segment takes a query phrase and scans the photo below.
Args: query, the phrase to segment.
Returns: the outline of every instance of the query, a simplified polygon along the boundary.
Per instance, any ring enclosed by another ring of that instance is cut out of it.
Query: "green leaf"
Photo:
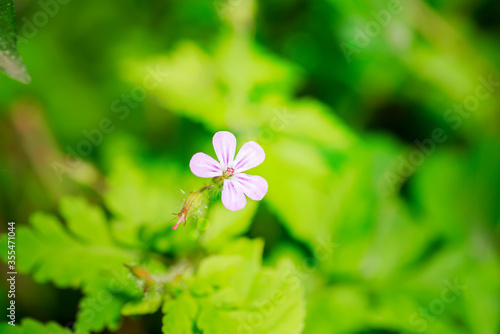
[[[162,252],[169,251],[176,253],[181,253],[186,249],[193,248],[198,245],[189,237],[189,233],[175,233],[172,229],[174,222],[168,222],[174,217],[172,213],[180,209],[184,194],[178,189],[184,189],[188,191],[194,187],[184,185],[185,174],[178,168],[174,167],[166,168],[164,163],[152,164],[140,164],[127,157],[118,156],[114,161],[109,181],[108,190],[104,196],[105,202],[114,215],[111,226],[114,237],[122,243],[132,247],[141,249],[148,248],[153,248]],[[195,230],[195,225],[189,219],[187,229]]]
[[[160,307],[163,301],[163,296],[158,292],[154,291],[152,292],[147,292],[144,297],[138,301],[131,301],[124,305],[121,311],[122,315],[128,316],[130,315],[134,315],[151,314],[156,312]]]
[[[300,278],[294,265],[289,260],[282,260],[278,265],[276,269],[266,268],[259,273],[255,280],[250,293],[250,297],[248,301],[248,309],[255,314],[260,314],[265,318],[265,323],[261,325],[255,324],[255,333],[292,333],[301,333],[304,326],[305,317],[306,313],[303,287]],[[252,317],[250,317],[248,324],[251,325]]]
[[[241,330],[242,326],[241,324],[245,316],[249,313],[240,309],[229,309],[219,308],[209,300],[202,300],[200,303],[200,313],[198,317],[196,325],[202,330],[204,334],[229,334],[241,332],[245,333]]]
[[[255,277],[261,268],[261,261],[264,244],[261,239],[256,239],[252,240],[244,238],[241,238],[236,241],[225,246],[219,254],[222,255],[237,255],[241,256],[243,260],[238,268],[230,278],[229,285],[225,285],[224,287],[226,291],[222,290],[217,292],[216,296],[223,304],[232,304],[241,305],[246,299],[250,290]],[[235,293],[234,297],[231,296],[227,290]]]
[[[264,200],[271,204],[271,209],[275,211],[293,235],[313,246],[318,238],[325,235],[331,235],[331,226],[330,222],[333,208],[332,202],[334,187],[334,182],[338,177],[331,168],[325,156],[315,147],[301,141],[279,136],[272,144],[266,146],[266,162],[259,167],[269,184],[272,184]]]
[[[28,83],[31,79],[23,62],[17,50],[17,35],[14,6],[12,0],[0,0],[0,70],[10,77],[23,83]]]
[[[68,228],[85,242],[96,244],[108,245],[112,243],[104,213],[99,207],[89,205],[83,198],[67,197],[62,199],[60,204],[62,216],[66,219]]]
[[[362,330],[365,325],[365,320],[368,314],[368,309],[369,303],[368,297],[361,287],[353,285],[339,284],[331,287],[323,286],[310,294],[310,300],[308,303],[307,317],[305,333],[320,333],[324,332],[331,333],[356,333]]]
[[[119,295],[132,298],[142,294],[141,289],[135,280],[127,277],[129,273],[123,263],[136,263],[140,260],[138,254],[113,244],[110,237],[103,211],[95,206],[90,204],[79,198],[64,198],[61,203],[61,214],[67,219],[68,231],[55,216],[42,213],[35,213],[30,218],[30,226],[20,226],[17,231],[16,245],[18,265],[18,271],[22,273],[31,273],[38,283],[52,282],[57,286],[63,288],[81,288],[86,295],[80,303],[81,311],[77,318],[76,328],[84,332],[95,331],[100,331],[106,327],[110,329],[117,329],[120,319],[120,310],[124,300]],[[6,235],[3,235],[0,244],[6,248]]]
[[[42,213],[34,213],[30,219],[31,228],[23,226],[19,227],[17,240],[19,271],[25,273],[32,272],[36,281],[40,283],[51,281],[60,287],[84,287],[99,278],[105,273],[113,269],[117,270],[123,267],[123,263],[129,263],[137,260],[137,256],[132,252],[113,245],[101,245],[91,241],[81,242],[69,234],[55,217]],[[81,217],[84,223],[87,219],[92,219],[91,215]],[[96,235],[98,241],[102,236]],[[4,237],[1,242],[7,242]],[[86,234],[92,232],[87,230]]]
[[[140,82],[147,68],[154,68],[166,74],[161,80],[159,88],[151,92],[158,100],[161,105],[167,109],[189,118],[196,122],[203,122],[205,126],[213,130],[217,130],[237,124],[242,128],[269,122],[269,118],[261,112],[260,108],[253,108],[238,103],[247,99],[259,99],[267,93],[284,93],[288,95],[292,93],[298,82],[297,69],[291,64],[243,40],[236,40],[230,35],[225,35],[215,49],[212,56],[206,52],[194,43],[185,41],[178,44],[168,57],[163,56],[143,61],[138,61],[128,64],[126,72],[131,82]],[[246,95],[245,99],[232,98]],[[217,110],[218,112],[207,112],[207,110]]]
[[[197,326],[206,334],[245,333],[260,334],[301,333],[304,326],[305,311],[304,292],[299,278],[293,265],[288,261],[282,261],[276,269],[265,268],[257,273],[253,278],[244,306],[237,309],[222,304],[210,297],[200,299],[200,314],[197,321]]]
[[[228,243],[231,239],[244,233],[247,231],[251,223],[257,207],[257,203],[249,200],[245,208],[238,211],[229,211],[219,202],[210,207],[207,220],[209,225],[200,238],[200,243],[206,248],[211,251],[216,250]]]
[[[111,295],[110,291],[102,290],[96,293],[86,295],[79,303],[80,310],[77,315],[75,326],[75,331],[78,333],[82,333],[99,332],[106,328],[113,331],[119,328],[121,317],[120,311],[123,304],[123,302],[117,298]]]
[[[200,264],[197,275],[198,279],[215,287],[226,286],[229,282],[230,278],[242,264],[244,260],[243,256],[237,255],[215,255],[207,258],[203,260]]]
[[[225,333],[231,334],[236,332],[247,333],[299,333],[304,325],[305,309],[302,286],[291,261],[284,261],[280,262],[277,269],[262,268],[261,261],[263,244],[261,240],[251,240],[243,238],[229,244],[216,255],[210,256],[202,261],[196,274],[195,281],[191,288],[200,305],[200,311],[197,320],[197,327],[206,334]]]
[[[5,334],[69,334],[73,332],[68,329],[62,327],[58,324],[54,322],[50,322],[46,324],[43,324],[35,320],[29,318],[25,318],[20,325],[13,326],[6,323],[0,323],[0,333]]]
[[[198,306],[196,301],[188,292],[184,291],[174,299],[165,302],[162,308],[162,312],[164,313],[163,319],[162,332],[166,334],[188,334],[193,333],[194,321],[196,315],[198,311]]]
[[[150,66],[162,73],[165,73],[165,77],[160,81],[161,86],[151,93],[157,95],[161,104],[168,108],[178,112],[197,121],[201,120],[219,127],[224,127],[225,121],[222,113],[207,113],[206,110],[224,110],[224,100],[223,96],[218,88],[217,79],[214,70],[214,65],[211,61],[210,57],[203,52],[199,47],[192,43],[188,42],[183,42],[173,51],[169,57],[159,57],[151,61],[149,61],[139,68],[136,63],[129,64],[134,70],[126,70],[132,82],[143,77],[144,71]],[[195,100],[193,96],[197,97]]]
[[[260,264],[263,245],[262,240],[250,240],[242,238],[226,246],[218,255],[214,255],[206,258],[201,262],[192,288],[194,293],[200,296],[205,296],[209,293],[211,301],[223,305],[241,307],[246,299],[254,278],[260,268]]]

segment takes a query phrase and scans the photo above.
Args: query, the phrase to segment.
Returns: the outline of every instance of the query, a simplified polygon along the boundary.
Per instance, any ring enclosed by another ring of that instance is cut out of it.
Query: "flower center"
[[[223,176],[226,180],[227,179],[233,175],[234,173],[234,168],[230,167],[227,167],[226,171],[223,172]]]

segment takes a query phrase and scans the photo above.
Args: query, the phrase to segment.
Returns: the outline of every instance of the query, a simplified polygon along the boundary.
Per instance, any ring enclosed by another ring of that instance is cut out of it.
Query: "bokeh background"
[[[278,326],[263,333],[460,333],[493,334],[500,332],[500,92],[499,2],[494,0],[308,1],[304,0],[122,1],[32,1],[15,1],[20,52],[33,80],[27,86],[0,75],[0,218],[3,232],[7,231],[6,221],[16,220],[18,231],[36,211],[41,211],[66,218],[64,203],[78,201],[81,217],[91,217],[89,208],[71,195],[103,208],[115,241],[127,249],[151,251],[168,264],[187,256],[219,249],[240,236],[263,239],[263,264],[279,272],[284,258],[295,264],[301,288],[287,291],[301,299],[302,311],[284,310],[300,321],[288,331]],[[213,155],[211,137],[217,130],[233,131],[240,143],[255,139],[266,151],[266,163],[251,171],[268,179],[269,191],[261,203],[250,203],[241,214],[224,211],[216,200],[185,228],[170,231],[172,214],[182,206],[183,194],[203,186],[204,181],[193,176],[187,164],[194,153],[202,151]],[[27,317],[72,328],[83,293],[76,282],[50,278],[67,274],[66,266],[92,266],[65,244],[50,239],[56,233],[39,226],[47,235],[37,241],[19,240],[17,251],[28,258],[39,252],[55,258],[44,265],[18,265],[17,320]],[[122,333],[162,333],[160,311],[141,317],[126,316],[107,329],[104,320],[100,330]],[[0,303],[7,306],[7,286],[2,278]],[[196,328],[201,333],[224,333],[216,325],[211,329]],[[92,222],[82,218],[78,226],[93,226]]]

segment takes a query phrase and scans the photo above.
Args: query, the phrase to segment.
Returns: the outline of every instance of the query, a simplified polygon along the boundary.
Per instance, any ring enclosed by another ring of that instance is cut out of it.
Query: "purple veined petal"
[[[234,159],[236,147],[236,140],[235,136],[231,133],[226,131],[219,131],[214,135],[213,139],[213,143],[214,149],[219,160],[222,170],[225,170],[228,166],[232,165]]]
[[[240,173],[257,166],[261,164],[265,159],[265,153],[261,146],[253,141],[251,141],[246,143],[242,146],[235,159],[233,165],[236,173]]]
[[[224,182],[221,197],[222,202],[226,209],[233,211],[239,210],[245,207],[247,201],[244,193],[239,184],[230,179],[226,179]]]
[[[207,154],[199,152],[192,157],[189,165],[191,170],[196,176],[205,178],[209,178],[222,175],[222,173],[219,162],[218,162]]]
[[[251,175],[243,173],[239,173],[241,174],[236,174],[233,178],[234,182],[238,182],[240,186],[239,188],[243,191],[246,196],[253,200],[260,200],[264,197],[268,190],[268,183],[263,177],[255,175]]]

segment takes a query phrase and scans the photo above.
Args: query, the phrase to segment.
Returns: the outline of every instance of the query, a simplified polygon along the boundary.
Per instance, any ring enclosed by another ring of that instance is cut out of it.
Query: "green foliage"
[[[200,243],[208,250],[218,249],[237,236],[245,233],[249,228],[253,217],[257,208],[257,204],[254,202],[248,202],[246,207],[243,209],[238,211],[228,212],[221,203],[217,203],[212,206],[206,219],[206,223],[204,220],[198,228],[204,232],[200,238]]]
[[[328,185],[329,189],[325,189],[324,179],[336,178],[337,171],[330,168],[329,159],[339,159],[356,143],[356,137],[337,119],[332,116],[326,107],[315,101],[308,100],[290,101],[292,93],[298,79],[296,68],[260,49],[253,49],[235,36],[225,36],[211,56],[194,45],[180,44],[169,58],[154,59],[137,68],[136,73],[144,73],[145,68],[159,68],[168,75],[161,83],[159,88],[152,92],[165,107],[204,124],[209,130],[233,126],[246,135],[241,138],[255,139],[260,127],[271,126],[272,140],[263,143],[267,153],[266,163],[255,170],[265,176],[269,183],[273,185],[266,197],[291,231],[299,238],[314,245],[317,238],[329,230],[330,216],[324,216],[330,205],[329,201],[335,185]],[[228,115],[206,113],[206,109],[214,110],[221,109],[228,88],[234,94],[248,94],[249,103],[235,106]],[[200,82],[199,77],[205,77],[213,91],[197,94],[198,99],[191,98]],[[230,60],[234,53],[239,56],[238,71]],[[316,221],[316,228],[312,229],[303,221]],[[210,68],[216,68],[221,77],[214,76]],[[205,96],[218,100],[204,102]],[[195,69],[207,73],[192,73]],[[139,82],[140,78],[134,75],[133,79]],[[244,71],[253,68],[260,71]],[[141,64],[140,60],[133,64]]]
[[[174,300],[169,300],[163,305],[162,309],[163,315],[164,313],[162,328],[163,333],[189,334],[194,332],[195,324],[195,318],[198,311],[198,307],[197,303],[192,296],[188,292],[184,291]]]
[[[62,327],[56,323],[50,322],[44,325],[37,321],[29,318],[25,318],[20,325],[12,326],[5,323],[0,323],[0,332],[6,334],[71,334],[72,331]]]
[[[88,333],[99,332],[106,328],[110,330],[115,330],[120,327],[121,317],[121,309],[123,302],[119,297],[114,296],[104,288],[97,292],[87,294],[79,303],[79,311],[76,316],[75,331],[78,333]]]
[[[36,80],[25,86],[0,77],[1,150],[0,159],[0,219],[17,219],[16,258],[20,278],[16,304],[27,317],[14,328],[0,323],[0,333],[90,333],[132,330],[124,325],[131,323],[145,332],[161,328],[164,333],[312,334],[383,333],[496,334],[500,328],[499,188],[500,152],[498,82],[497,0],[461,1],[457,7],[449,0],[401,1],[402,9],[363,47],[358,47],[347,62],[340,44],[355,43],[356,34],[391,5],[389,1],[214,1],[174,0],[170,2],[71,2],[56,13],[26,44],[25,28],[43,8],[39,2],[18,3],[20,35],[16,35],[12,1],[0,1],[0,69],[24,82],[29,79],[16,49],[16,37],[23,45],[22,54]],[[189,160],[195,152],[213,153],[211,138],[219,129],[234,132],[240,145],[254,139],[265,149],[266,161],[248,173],[265,177],[270,187],[262,202],[249,201],[244,209],[233,213],[223,207],[217,194],[209,194],[200,210],[174,232],[172,220],[189,192],[207,184],[188,170]],[[466,108],[452,113],[455,103],[474,101],[480,76],[487,78],[491,72],[494,90],[472,113]],[[71,332],[54,323],[40,324],[29,317],[67,322],[69,316],[77,322]],[[62,305],[60,293],[65,289],[78,289],[83,295]],[[430,149],[428,140],[435,129],[443,129],[447,138]],[[61,182],[50,167],[55,160],[69,167]],[[110,120],[114,128],[98,137],[101,121]],[[97,204],[66,194],[80,194]],[[7,238],[1,236],[0,248],[5,250]],[[421,309],[431,310],[430,318],[422,316]],[[451,295],[449,284],[461,287]],[[8,300],[3,291],[0,303]]]
[[[61,201],[61,215],[66,221],[66,229],[56,217],[42,213],[35,213],[30,220],[30,227],[23,226],[18,229],[16,237],[18,269],[20,273],[31,273],[38,283],[52,282],[57,286],[63,288],[79,288],[85,293],[85,297],[81,300],[80,305],[81,310],[76,321],[76,329],[83,333],[91,331],[100,331],[105,328],[116,329],[120,321],[120,310],[123,303],[123,294],[129,298],[140,295],[140,289],[135,281],[129,279],[123,264],[138,262],[140,257],[137,252],[123,248],[113,242],[103,211],[99,208],[89,204],[84,199],[68,197]],[[6,247],[7,239],[3,234],[0,245]]]
[[[156,292],[146,292],[144,296],[141,300],[128,302],[129,303],[125,304],[121,310],[121,313],[126,316],[133,315],[137,315],[150,314],[154,313],[159,309],[163,302],[163,297],[159,292],[155,291]]]
[[[14,6],[12,0],[1,0],[0,3],[0,70],[12,78],[24,83],[27,83],[31,80],[26,68],[17,50],[17,32],[16,28]]]
[[[63,287],[82,288],[87,291],[95,290],[97,280],[108,270],[120,268],[123,264],[137,260],[137,254],[116,245],[111,241],[103,211],[97,207],[90,205],[80,198],[66,198],[61,203],[61,215],[67,220],[67,230],[56,217],[42,213],[35,213],[30,220],[30,227],[19,227],[18,232],[18,248],[19,270],[24,273],[32,273],[35,280],[41,283],[51,281],[58,286]],[[5,234],[2,239],[2,246],[6,245]],[[74,261],[77,257],[78,261]]]
[[[200,264],[199,271],[192,292],[199,296],[200,310],[197,326],[204,333],[234,333],[234,331],[245,333],[301,333],[305,312],[305,308],[300,280],[296,275],[293,265],[288,262],[283,262],[278,265],[277,269],[261,268],[260,259],[262,246],[262,242],[241,239],[222,250],[220,255],[209,257]]]
[[[226,244],[222,247],[210,237],[206,239],[209,245],[218,245],[219,250],[216,254],[203,258],[193,276],[191,265],[178,272],[174,265],[169,269],[161,264],[153,254],[142,254],[117,244],[103,211],[80,198],[67,197],[61,200],[61,215],[65,219],[67,228],[54,216],[41,213],[34,214],[30,221],[30,227],[20,227],[18,231],[19,271],[23,273],[31,273],[37,282],[42,283],[50,281],[60,288],[80,288],[85,294],[80,303],[75,325],[76,333],[100,332],[104,329],[115,330],[120,326],[121,316],[136,316],[155,312],[161,307],[163,314],[163,333],[192,333],[195,327],[206,333],[221,333],[233,326],[247,326],[254,312],[260,312],[259,303],[272,303],[275,294],[281,296],[272,310],[268,310],[264,322],[256,324],[255,333],[264,333],[283,326],[284,321],[293,331],[302,326],[304,315],[304,302],[299,282],[290,283],[283,273],[291,273],[291,269],[275,270],[261,267],[263,243],[259,240],[239,239],[230,243],[230,236],[235,236],[235,228],[225,231],[227,224],[217,228]],[[123,264],[138,263],[135,280],[126,271]],[[253,207],[238,218],[246,226]],[[7,238],[3,234],[0,246],[5,247]],[[26,328],[41,326],[28,321]],[[142,272],[148,272],[147,276],[142,277]]]
[[[179,211],[189,189],[199,188],[202,183],[187,177],[178,167],[172,166],[166,169],[158,162],[145,164],[138,159],[134,161],[129,158],[117,156],[112,163],[112,171],[109,178],[109,187],[104,196],[106,203],[114,215],[111,222],[111,229],[116,239],[125,244],[142,249],[153,249],[160,252],[170,252],[183,256],[198,247],[198,240],[204,248],[210,251],[216,250],[226,243],[246,232],[257,207],[254,203],[250,203],[244,210],[229,213],[220,203],[212,203],[208,212],[204,206],[199,210],[198,215],[189,219],[186,233],[171,233],[172,224],[168,222],[173,217],[172,213]],[[153,183],[149,181],[152,177],[157,181]],[[180,189],[186,189],[185,193]],[[175,187],[170,186],[175,183]]]

